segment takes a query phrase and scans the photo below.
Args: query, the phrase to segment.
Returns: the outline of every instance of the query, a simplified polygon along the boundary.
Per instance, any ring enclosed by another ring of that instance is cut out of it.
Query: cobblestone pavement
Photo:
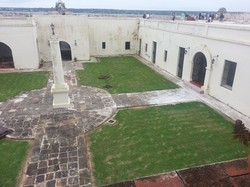
[[[84,133],[92,129],[97,127],[113,115],[116,110],[116,105],[108,92],[100,89],[88,87],[77,87],[77,81],[75,73],[75,69],[82,69],[81,65],[76,65],[70,62],[64,63],[65,75],[65,79],[68,83],[70,87],[70,96],[72,104],[72,108],[68,109],[52,109],[52,95],[50,92],[52,84],[52,75],[51,73],[47,88],[32,91],[28,93],[24,93],[6,102],[0,103],[0,125],[6,127],[14,129],[14,133],[10,135],[11,138],[22,139],[34,139],[30,153],[23,183],[19,186],[32,187],[41,187],[46,186],[50,187],[57,186],[92,186],[87,159],[87,155],[86,142],[84,138]]]
[[[10,134],[12,138],[23,139],[33,139],[32,149],[29,155],[27,167],[24,174],[25,178],[23,182],[20,186],[31,187],[41,187],[66,186],[73,187],[82,186],[80,187],[92,186],[88,164],[88,160],[86,142],[83,134],[97,127],[112,116],[118,108],[133,107],[153,105],[163,105],[194,101],[201,101],[206,103],[216,109],[222,109],[225,115],[235,118],[237,117],[249,120],[248,118],[208,96],[198,94],[186,87],[183,82],[170,76],[165,72],[139,58],[143,62],[180,86],[182,88],[171,90],[152,91],[141,93],[117,94],[110,95],[109,93],[103,90],[91,87],[77,86],[77,80],[75,71],[83,68],[81,63],[71,62],[64,62],[65,80],[69,84],[72,107],[68,109],[52,109],[52,96],[51,91],[52,81],[52,72],[46,88],[21,94],[6,102],[0,103],[0,125],[5,127],[14,129],[14,133]],[[51,71],[51,65],[47,64],[43,69]]]

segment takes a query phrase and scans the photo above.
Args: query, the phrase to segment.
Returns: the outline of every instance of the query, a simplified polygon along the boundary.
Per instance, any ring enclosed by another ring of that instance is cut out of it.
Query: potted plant
[[[243,145],[248,146],[250,142],[250,133],[249,129],[246,128],[244,124],[241,120],[237,119],[235,122],[233,130],[233,137],[231,138],[236,139],[238,139]],[[250,152],[249,152],[247,161],[248,165],[249,173],[250,171]]]

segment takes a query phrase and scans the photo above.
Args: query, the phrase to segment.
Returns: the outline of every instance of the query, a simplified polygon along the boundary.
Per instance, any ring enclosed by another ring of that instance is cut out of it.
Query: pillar
[[[62,63],[61,55],[58,38],[56,35],[51,35],[50,41],[51,53],[53,69],[54,82],[51,89],[51,93],[53,94],[53,108],[69,108],[70,106],[70,100],[68,92],[69,92],[69,87],[67,83],[65,83],[64,77],[64,73]]]

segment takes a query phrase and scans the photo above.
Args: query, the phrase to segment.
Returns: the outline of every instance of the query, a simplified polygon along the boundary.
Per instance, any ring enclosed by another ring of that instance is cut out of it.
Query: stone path
[[[34,139],[28,161],[24,182],[20,186],[30,187],[32,186],[36,187],[45,186],[51,187],[56,186],[92,186],[89,172],[86,142],[84,138],[84,133],[97,127],[112,116],[116,110],[116,105],[108,92],[100,89],[88,87],[77,87],[77,80],[75,74],[75,66],[69,62],[65,64],[65,80],[70,84],[70,96],[72,103],[72,108],[68,109],[52,109],[52,96],[50,92],[52,84],[51,78],[49,79],[47,88],[36,90],[22,94],[6,102],[0,104],[0,125],[6,127],[14,129],[14,133],[11,134],[10,138],[23,139]],[[83,68],[78,65],[77,69]]]
[[[24,93],[6,102],[0,103],[0,125],[6,127],[14,129],[14,133],[11,134],[10,138],[23,139],[33,139],[32,148],[28,160],[27,166],[25,170],[23,183],[19,186],[32,187],[39,187],[46,186],[50,187],[57,186],[81,187],[92,186],[88,161],[86,141],[84,138],[85,133],[97,127],[110,118],[119,108],[174,104],[182,102],[199,101],[205,102],[216,109],[222,109],[225,115],[235,118],[250,120],[237,112],[208,96],[198,94],[188,88],[179,80],[140,58],[136,57],[150,67],[182,87],[178,89],[170,90],[153,91],[141,93],[117,94],[110,95],[107,91],[90,87],[78,87],[75,71],[83,68],[81,63],[64,62],[65,79],[68,83],[70,88],[70,96],[73,106],[69,109],[52,109],[52,96],[50,92],[52,84],[52,75],[51,73],[47,88],[32,91],[28,93]],[[45,66],[44,69],[51,70],[51,66]]]
[[[164,105],[180,103],[195,101],[199,101],[198,97],[191,94],[187,91],[185,89],[179,88],[181,89],[166,90],[154,91],[139,93],[120,94],[116,94],[112,95],[113,98],[117,106],[117,108],[136,107],[137,106]]]

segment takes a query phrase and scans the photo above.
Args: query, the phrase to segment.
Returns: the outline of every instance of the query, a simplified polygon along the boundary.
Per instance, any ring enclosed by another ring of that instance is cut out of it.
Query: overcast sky
[[[221,7],[225,7],[229,11],[239,11],[250,12],[250,0],[63,0],[67,8],[92,8],[115,9],[119,9],[142,10],[177,10],[210,11],[217,11]],[[0,7],[42,7],[47,8],[54,7],[57,0],[0,0]]]

